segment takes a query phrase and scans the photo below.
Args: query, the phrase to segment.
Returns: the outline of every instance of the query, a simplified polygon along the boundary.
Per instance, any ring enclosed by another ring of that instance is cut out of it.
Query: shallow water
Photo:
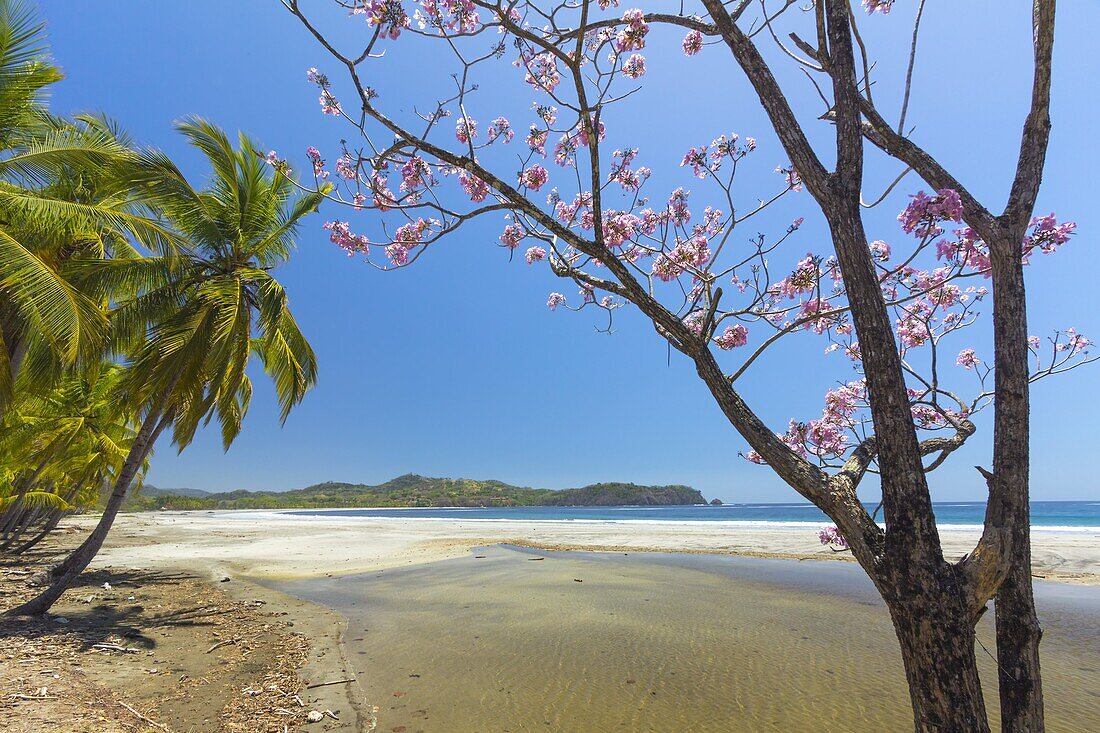
[[[467,558],[358,576],[279,583],[279,589],[333,607],[348,617],[347,648],[370,702],[380,707],[378,730],[396,733],[495,733],[527,731],[601,731],[722,733],[760,731],[905,731],[912,726],[900,657],[887,613],[860,569],[851,564],[686,555],[551,553],[494,546]],[[1044,623],[1043,661],[1049,732],[1100,730],[1100,589],[1040,584],[1038,596]],[[989,704],[995,708],[995,666],[991,658],[978,649]],[[994,647],[992,622],[987,618],[978,633],[991,652]]]

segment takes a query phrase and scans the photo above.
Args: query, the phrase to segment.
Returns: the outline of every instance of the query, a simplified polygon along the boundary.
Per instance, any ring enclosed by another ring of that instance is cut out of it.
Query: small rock
[[[58,616],[60,617],[58,617],[53,618],[55,622],[61,624],[69,624],[69,620],[67,618]]]
[[[311,710],[307,715],[308,722],[313,723],[319,722],[323,720],[324,714],[320,712],[315,710]]]
[[[231,578],[227,576],[226,576],[222,578],[220,582],[230,582],[231,580]]]
[[[108,582],[104,582],[102,586],[103,590],[112,590],[112,585]]]

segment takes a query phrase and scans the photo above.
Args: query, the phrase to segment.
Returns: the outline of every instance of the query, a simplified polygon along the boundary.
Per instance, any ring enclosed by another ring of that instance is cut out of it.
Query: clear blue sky
[[[148,480],[158,485],[213,489],[287,489],[329,479],[373,483],[404,473],[498,479],[527,486],[568,487],[603,480],[687,484],[727,501],[793,501],[799,498],[768,472],[737,457],[745,447],[682,358],[666,361],[666,348],[646,323],[630,314],[619,318],[613,336],[596,333],[588,314],[548,313],[544,299],[561,284],[546,270],[508,262],[494,243],[502,223],[484,222],[403,272],[381,274],[330,246],[318,215],[304,226],[298,255],[279,273],[320,360],[320,383],[280,430],[271,389],[260,379],[243,434],[226,455],[214,430],[203,434],[180,456],[166,443],[158,448]],[[304,167],[304,149],[315,143],[331,161],[346,127],[321,115],[304,75],[310,65],[335,70],[319,47],[274,0],[79,3],[53,0],[42,3],[56,57],[68,77],[53,94],[52,107],[59,114],[96,109],[115,117],[143,142],[163,148],[196,176],[201,163],[171,130],[172,121],[191,112],[248,132]],[[929,5],[910,118],[919,138],[986,199],[1004,201],[1030,84],[1028,4],[987,1]],[[1029,272],[1032,332],[1073,325],[1094,339],[1100,337],[1095,275],[1100,218],[1095,207],[1097,63],[1093,32],[1100,24],[1100,5],[1065,1],[1059,9],[1051,150],[1039,210],[1078,220],[1080,233],[1057,257],[1043,258]],[[762,191],[774,186],[773,166],[786,161],[731,59],[718,47],[686,60],[678,50],[680,35],[651,34],[646,115],[623,120],[633,134],[614,143],[639,147],[665,192],[678,185],[704,187],[676,165],[685,149],[732,130],[759,138]],[[1100,369],[1087,368],[1038,385],[1034,393],[1034,494],[1036,499],[1096,499],[1100,494],[1094,471]],[[821,341],[807,338],[788,346],[746,378],[741,389],[775,428],[819,414],[822,394],[836,379],[849,377],[838,360],[823,362]],[[941,500],[982,499],[985,490],[972,465],[988,462],[988,419],[970,446],[934,475],[934,495]],[[904,47],[913,1],[899,0],[892,16],[864,21],[884,50]],[[779,220],[808,215],[794,254],[826,245],[811,199],[804,197]],[[400,109],[418,99],[391,63],[375,82]],[[870,216],[872,237],[899,240],[894,203]],[[349,44],[366,31],[361,20],[334,19],[338,39]],[[881,98],[894,98],[900,71],[893,62],[883,67]],[[531,94],[506,100],[486,86],[481,101],[491,114],[492,103],[529,105]],[[782,77],[799,100],[808,93],[798,74]],[[885,182],[895,169],[877,166],[868,176]],[[402,68],[420,74],[430,57]]]

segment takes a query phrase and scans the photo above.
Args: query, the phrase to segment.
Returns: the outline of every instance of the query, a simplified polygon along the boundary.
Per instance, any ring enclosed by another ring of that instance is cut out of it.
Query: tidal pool
[[[333,608],[348,617],[347,652],[370,703],[380,706],[378,731],[397,733],[517,733],[523,731],[677,733],[731,733],[767,731],[907,731],[912,725],[900,656],[887,612],[859,568],[849,563],[757,559],[719,556],[545,552],[492,546],[466,558],[362,575],[277,583],[277,589]],[[1043,665],[1049,732],[1100,731],[1100,589],[1040,583],[1037,593],[1044,624]],[[996,663],[979,647],[978,652],[988,705],[996,711]],[[980,624],[979,637],[990,652],[995,651],[991,618]]]

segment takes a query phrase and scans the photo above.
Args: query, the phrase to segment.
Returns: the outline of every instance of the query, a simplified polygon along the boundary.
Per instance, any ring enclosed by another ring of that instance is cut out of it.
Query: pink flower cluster
[[[520,173],[519,180],[519,185],[534,191],[538,191],[548,180],[548,173],[546,169],[540,165],[535,164]]]
[[[645,75],[646,71],[646,61],[645,57],[639,54],[632,54],[624,63],[622,69],[624,74],[628,77],[633,79],[637,79]]]
[[[321,179],[325,179],[329,177],[329,172],[324,169],[325,162],[321,157],[320,153],[315,147],[311,146],[307,148],[307,156],[312,163],[314,176]]]
[[[618,31],[615,42],[616,49],[620,52],[639,50],[645,46],[645,38],[649,31],[649,27],[644,18],[644,13],[638,9],[632,9],[624,12],[623,21],[628,25]]]
[[[467,117],[462,117],[456,121],[455,137],[460,143],[467,144],[473,139],[477,138],[478,134],[476,121]]]
[[[868,13],[872,14],[876,12],[880,12],[883,14],[888,14],[892,8],[895,0],[862,0],[862,4]]]
[[[487,132],[487,138],[489,143],[495,142],[498,138],[502,139],[504,143],[510,143],[513,139],[515,134],[508,120],[504,117],[498,117],[491,122]]]
[[[728,137],[723,134],[711,142],[709,146],[693,147],[686,153],[681,161],[680,166],[691,166],[696,177],[703,179],[709,174],[717,173],[725,159],[739,160],[755,150],[757,146],[756,140],[751,137],[746,137],[743,144],[739,144],[740,136],[736,133],[731,133]]]
[[[349,222],[331,221],[322,225],[324,229],[330,231],[330,241],[344,250],[351,256],[358,253],[369,254],[370,247],[368,237],[354,234],[350,231]]]
[[[822,545],[844,549],[848,548],[848,543],[841,534],[838,528],[834,525],[821,528],[818,533],[819,540]]]
[[[724,333],[720,336],[714,339],[715,344],[721,349],[728,350],[746,345],[748,338],[748,330],[742,323],[731,327],[727,327]]]
[[[485,200],[490,191],[489,185],[476,176],[465,171],[462,171],[457,175],[461,186],[473,203],[479,203]]]
[[[350,12],[353,15],[365,15],[368,25],[378,27],[382,36],[397,40],[403,29],[410,28],[410,20],[400,0],[356,0]]]
[[[556,292],[552,292],[549,296],[546,305],[552,312],[560,305],[565,304],[566,298],[563,294]]]
[[[475,3],[471,0],[420,0],[421,8],[414,12],[414,17],[421,29],[432,27],[460,33],[472,33],[478,29],[481,23]]]
[[[506,226],[499,238],[501,244],[511,250],[516,249],[522,239],[526,237],[526,233],[523,227],[517,223],[513,223]]]
[[[697,54],[702,50],[703,42],[703,37],[700,31],[696,30],[691,30],[685,37],[682,42],[682,48],[686,56],[692,56]]]
[[[937,236],[943,233],[943,229],[937,225],[945,221],[961,222],[963,213],[961,201],[957,192],[951,189],[941,189],[936,196],[929,196],[922,190],[913,196],[909,204],[898,217],[904,231],[920,238]]]

